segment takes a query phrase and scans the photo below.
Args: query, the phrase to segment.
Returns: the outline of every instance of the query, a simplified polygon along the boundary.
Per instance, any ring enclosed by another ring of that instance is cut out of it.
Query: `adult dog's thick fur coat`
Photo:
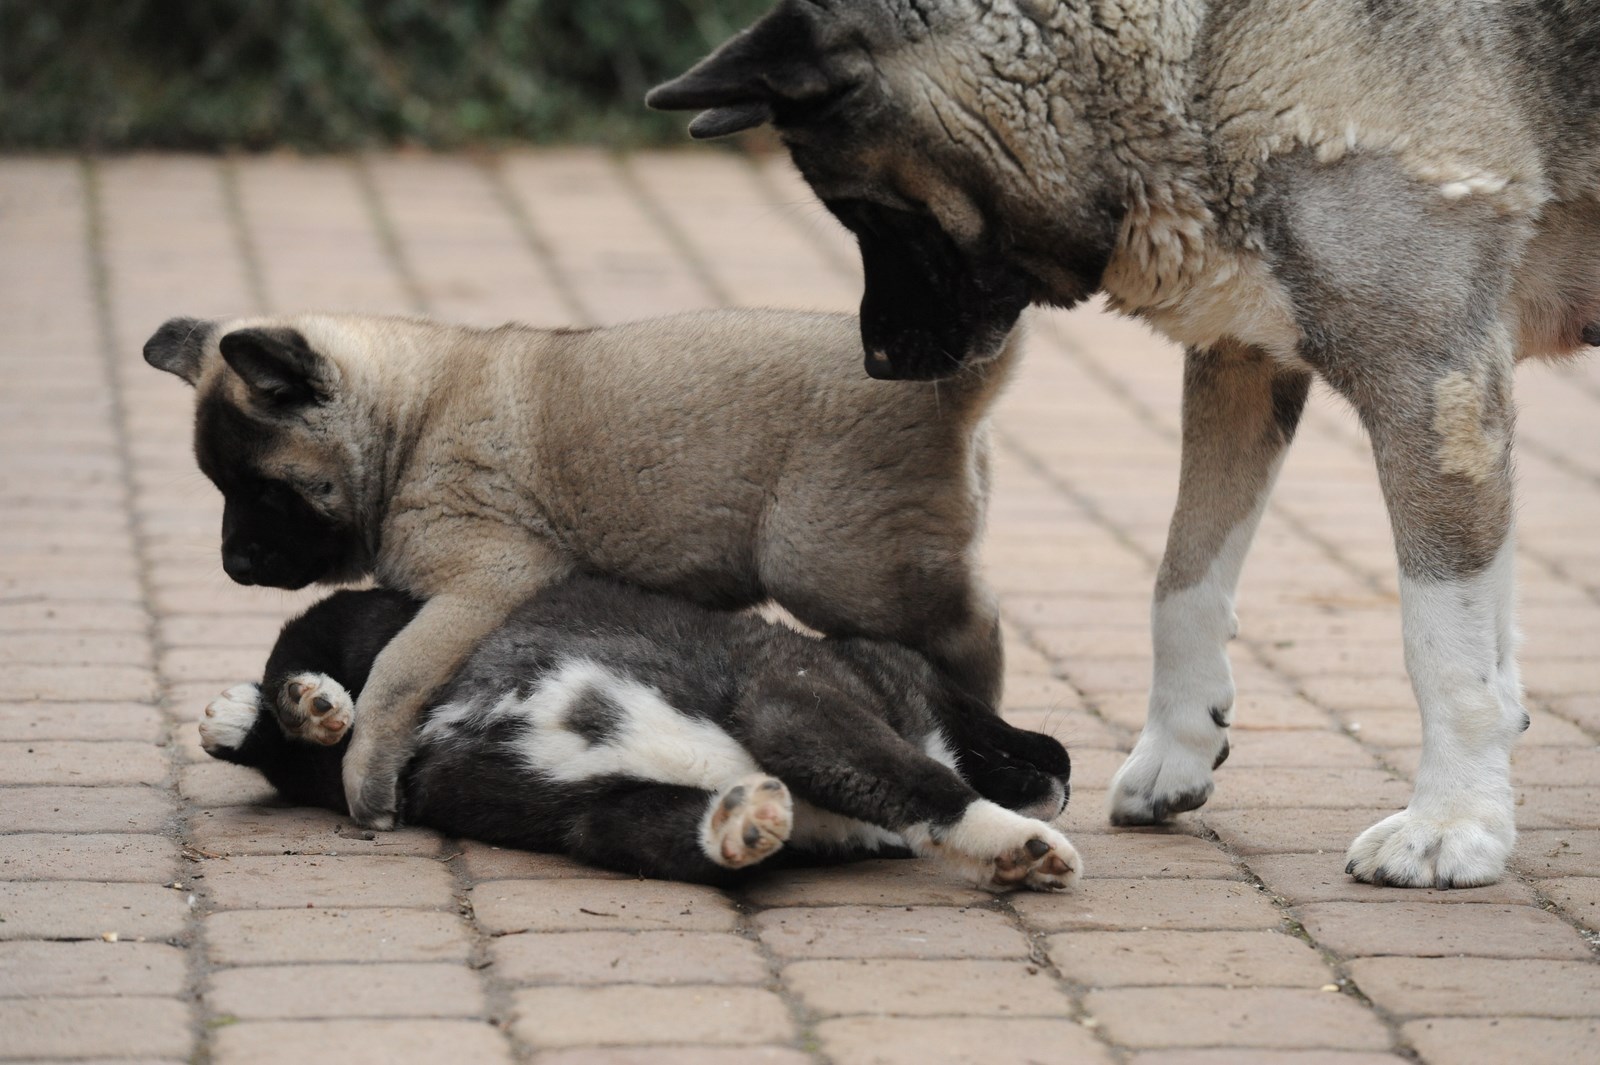
[[[979,706],[997,701],[1002,658],[993,600],[972,573],[987,491],[985,418],[1007,370],[1003,362],[950,384],[877,385],[860,376],[858,326],[849,316],[748,311],[695,314],[588,331],[458,328],[412,319],[314,315],[232,321],[171,320],[146,344],[146,359],[197,387],[195,450],[200,466],[225,495],[222,554],[225,570],[240,583],[288,587],[374,575],[386,586],[428,601],[419,614],[380,654],[359,706],[362,724],[344,766],[351,812],[366,823],[387,824],[418,711],[474,644],[538,589],[573,571],[600,572],[716,607],[740,607],[771,598],[823,633],[874,636],[918,649]],[[992,713],[944,723],[958,751],[975,757],[974,786],[1005,802],[1059,809],[1060,790],[999,746]]]
[[[707,109],[689,128],[702,137],[774,121],[805,178],[861,243],[866,286],[861,315],[869,372],[882,377],[937,377],[990,356],[1026,303],[1069,306],[1098,291],[1186,346],[1182,484],[1153,608],[1155,668],[1147,728],[1110,789],[1113,822],[1155,823],[1205,802],[1228,741],[1234,691],[1224,646],[1234,632],[1233,595],[1244,556],[1315,374],[1352,403],[1370,433],[1398,549],[1407,663],[1424,719],[1424,747],[1411,805],[1361,835],[1348,852],[1348,871],[1374,883],[1451,886],[1487,883],[1500,877],[1515,840],[1508,757],[1528,719],[1521,706],[1513,614],[1512,369],[1518,357],[1562,355],[1600,342],[1600,5],[1582,0],[789,0],[689,72],[650,94],[653,106]]]

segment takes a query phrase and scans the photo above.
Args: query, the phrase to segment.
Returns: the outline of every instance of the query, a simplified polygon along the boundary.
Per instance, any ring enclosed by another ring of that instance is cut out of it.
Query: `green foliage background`
[[[680,71],[769,7],[772,0],[0,0],[0,147],[89,149],[293,146],[308,150],[405,143],[442,147],[501,140],[647,142],[681,138],[686,116],[651,114],[640,102],[648,87]]]

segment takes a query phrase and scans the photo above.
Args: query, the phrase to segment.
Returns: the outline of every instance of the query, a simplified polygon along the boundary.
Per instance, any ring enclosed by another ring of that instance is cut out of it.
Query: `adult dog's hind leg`
[[[1376,395],[1355,386],[1348,391],[1369,429],[1398,550],[1406,665],[1422,712],[1423,746],[1412,800],[1407,808],[1365,831],[1349,849],[1347,871],[1363,881],[1401,886],[1455,887],[1490,883],[1500,878],[1516,839],[1509,753],[1527,724],[1516,661],[1511,446],[1514,417],[1510,333],[1493,322],[1480,349],[1415,381],[1395,382]]]
[[[1233,601],[1244,559],[1305,403],[1310,381],[1308,373],[1287,369],[1259,351],[1230,344],[1186,352],[1183,398],[1182,464],[1178,499],[1152,605],[1154,669],[1146,724],[1134,749],[1113,780],[1109,796],[1109,819],[1116,825],[1149,825],[1204,804],[1213,790],[1212,772],[1227,757],[1235,691],[1225,646],[1238,630]]]

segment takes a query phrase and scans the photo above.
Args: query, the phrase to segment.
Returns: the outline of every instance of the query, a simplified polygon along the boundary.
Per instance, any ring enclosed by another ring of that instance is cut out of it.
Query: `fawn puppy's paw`
[[[354,701],[343,687],[330,677],[319,673],[303,673],[292,676],[281,687],[278,698],[279,720],[289,732],[300,738],[324,745],[332,745],[340,742],[354,721],[355,707]]]
[[[723,789],[711,802],[701,826],[701,843],[703,851],[716,864],[729,868],[743,868],[757,863],[777,852],[789,838],[793,823],[793,803],[787,787],[778,779],[762,774],[752,774]]]
[[[231,687],[211,701],[205,708],[199,723],[200,738],[203,749],[215,756],[221,752],[239,749],[256,722],[260,711],[260,692],[257,684],[243,683]]]

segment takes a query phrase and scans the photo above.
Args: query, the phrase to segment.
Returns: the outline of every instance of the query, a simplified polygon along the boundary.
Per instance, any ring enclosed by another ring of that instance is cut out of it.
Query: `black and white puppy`
[[[924,658],[898,645],[862,639],[815,639],[749,615],[725,613],[599,578],[575,575],[537,593],[480,643],[457,674],[429,700],[402,783],[404,818],[451,835],[571,856],[607,868],[653,877],[725,884],[782,850],[801,858],[902,850],[933,858],[991,890],[1068,888],[1082,865],[1070,842],[1047,822],[984,800],[964,779],[937,722],[960,698]],[[256,768],[290,801],[346,811],[341,765],[355,719],[355,702],[381,649],[416,615],[421,602],[388,590],[338,592],[284,626],[260,684],[235,685],[205,708],[202,744],[214,757]],[[1065,749],[1051,737],[1014,728],[987,711],[993,746],[1067,783],[1071,765]],[[1031,813],[1053,818],[1061,803]]]

